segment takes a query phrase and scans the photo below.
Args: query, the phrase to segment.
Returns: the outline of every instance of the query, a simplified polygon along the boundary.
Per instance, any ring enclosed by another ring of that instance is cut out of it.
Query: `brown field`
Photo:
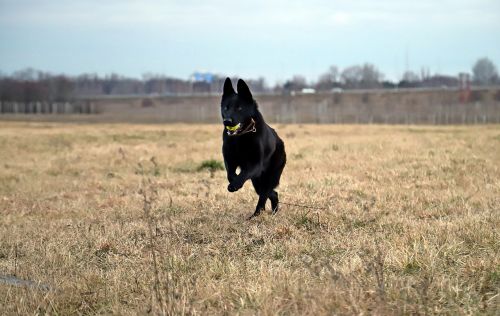
[[[0,276],[13,276],[43,284],[22,286],[0,283],[0,311],[4,314],[208,314],[272,315],[375,314],[499,314],[500,299],[500,125],[447,127],[324,125],[275,125],[286,144],[289,159],[279,190],[282,202],[310,206],[314,209],[284,204],[276,217],[264,212],[258,219],[247,221],[256,203],[256,196],[249,182],[237,193],[229,194],[224,171],[199,169],[203,161],[213,159],[221,162],[221,127],[214,125],[126,125],[0,122]]]

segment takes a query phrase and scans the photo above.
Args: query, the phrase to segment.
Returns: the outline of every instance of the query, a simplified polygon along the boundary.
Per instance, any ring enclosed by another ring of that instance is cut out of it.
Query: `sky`
[[[487,57],[500,67],[500,0],[377,0],[340,1],[332,0],[285,1],[257,0],[250,1],[152,0],[51,0],[0,0],[0,73],[7,74],[28,67],[50,72],[74,75],[85,73],[108,74],[114,72],[130,77],[140,78],[147,72],[186,79],[195,71],[207,71],[219,74],[247,78],[264,77],[269,84],[282,82],[296,75],[304,75],[309,82],[314,81],[333,64],[341,70],[355,64],[372,63],[390,80],[399,80],[406,69],[419,73],[423,66],[432,73],[455,75],[461,72],[471,72],[472,65],[478,58]]]

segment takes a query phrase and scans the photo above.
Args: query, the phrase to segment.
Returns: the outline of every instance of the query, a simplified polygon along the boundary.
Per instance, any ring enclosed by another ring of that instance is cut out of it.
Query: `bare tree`
[[[306,87],[307,85],[305,77],[300,75],[294,75],[294,77],[290,80],[287,81],[283,86],[284,89],[288,91],[299,91]]]
[[[484,57],[477,60],[473,67],[473,77],[475,82],[479,84],[490,84],[496,82],[498,78],[498,74],[497,69],[494,63],[488,58]]]
[[[118,74],[113,73],[110,75],[105,77],[103,81],[103,90],[104,94],[109,95],[115,92],[114,91],[114,90],[118,83],[121,78]]]
[[[20,70],[13,73],[12,78],[19,81],[33,81],[37,80],[36,75],[37,77],[37,72],[35,69],[31,68],[27,68]]]
[[[346,88],[354,88],[358,87],[363,75],[361,67],[357,65],[356,65],[345,68],[342,72],[341,75],[341,79]]]
[[[422,67],[421,70],[421,77],[420,75],[421,81],[424,81],[431,77],[430,70],[428,67]]]
[[[420,77],[415,72],[407,70],[403,75],[403,76],[402,80],[407,82],[412,83],[420,81]]]
[[[333,88],[338,85],[339,69],[335,66],[330,66],[327,72],[323,74],[320,76],[316,85],[316,89],[325,91]]]
[[[70,79],[63,75],[59,75],[51,79],[52,83],[51,100],[58,102],[64,102],[69,101],[73,98],[74,92],[74,82],[70,80]]]
[[[399,80],[398,87],[403,88],[413,88],[418,87],[420,86],[422,82],[420,77],[419,76],[419,75],[412,71],[409,70],[404,73],[402,78],[400,82]]]
[[[339,72],[338,67],[337,67],[333,65],[331,66],[330,66],[328,70],[324,75],[330,82],[337,82],[339,76]]]
[[[352,66],[345,69],[344,70],[341,75],[342,80],[346,88],[376,88],[381,86],[381,82],[383,78],[383,74],[372,64],[366,63],[360,66],[356,65]]]
[[[384,78],[383,74],[372,64],[366,63],[361,67],[361,87],[364,88],[376,88],[380,86],[380,81]]]

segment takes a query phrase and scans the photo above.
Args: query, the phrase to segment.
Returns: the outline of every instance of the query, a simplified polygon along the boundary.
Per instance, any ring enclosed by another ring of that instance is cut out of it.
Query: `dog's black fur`
[[[247,85],[242,79],[238,80],[237,86],[238,94],[234,91],[231,81],[228,77],[224,84],[221,106],[221,110],[224,126],[234,126],[241,122],[241,126],[233,135],[225,128],[223,134],[223,145],[222,150],[229,183],[228,192],[234,192],[240,189],[250,178],[259,198],[255,211],[250,218],[259,215],[261,210],[265,208],[266,200],[270,199],[273,215],[277,212],[279,203],[278,194],[274,189],[278,186],[280,178],[286,162],[284,143],[273,129],[265,122]],[[241,168],[240,173],[236,174],[237,167]]]

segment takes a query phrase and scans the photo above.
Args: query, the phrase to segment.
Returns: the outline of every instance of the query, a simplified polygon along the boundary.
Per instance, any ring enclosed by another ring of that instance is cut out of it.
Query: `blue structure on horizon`
[[[196,72],[192,74],[190,79],[194,82],[199,82],[212,83],[212,82],[214,78],[214,74],[206,72],[207,73],[200,72]]]

